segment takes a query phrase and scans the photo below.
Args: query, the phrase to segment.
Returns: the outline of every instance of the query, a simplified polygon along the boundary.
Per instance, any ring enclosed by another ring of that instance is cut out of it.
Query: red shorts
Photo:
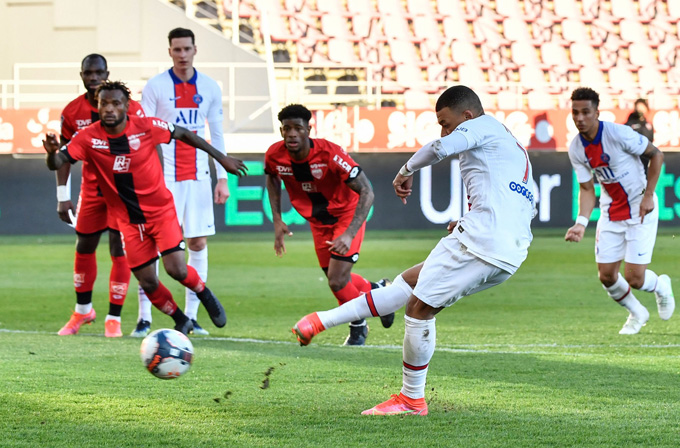
[[[100,233],[108,229],[118,230],[118,224],[116,219],[109,211],[103,197],[81,191],[78,201],[76,213],[77,218],[76,227],[76,233],[86,235]]]
[[[132,224],[120,221],[118,223],[121,233],[124,249],[129,266],[133,270],[149,265],[157,259],[159,254],[164,255],[179,250],[184,250],[184,246],[182,232],[176,216],[174,213],[170,217],[143,224]]]
[[[329,251],[327,241],[333,240],[343,234],[351,222],[353,215],[351,215],[346,218],[341,219],[336,223],[332,225],[319,225],[310,223],[310,227],[312,232],[316,254],[321,268],[328,268],[331,257],[337,259],[354,263],[357,262],[364,236],[366,223],[364,222],[355,236],[347,253],[343,255]]]

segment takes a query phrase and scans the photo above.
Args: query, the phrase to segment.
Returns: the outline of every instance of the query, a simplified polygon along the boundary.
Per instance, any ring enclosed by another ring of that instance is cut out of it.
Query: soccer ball
[[[179,377],[185,373],[190,369],[193,358],[193,346],[190,340],[182,333],[172,329],[160,329],[154,331],[145,337],[141,345],[140,352],[142,361],[147,370],[156,377],[163,379],[171,379]]]

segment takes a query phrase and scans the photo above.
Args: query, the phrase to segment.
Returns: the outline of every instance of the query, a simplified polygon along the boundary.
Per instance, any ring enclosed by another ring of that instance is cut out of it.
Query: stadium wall
[[[394,175],[409,156],[403,154],[352,154],[368,175],[374,187],[376,199],[368,224],[368,229],[443,229],[450,219],[455,219],[463,213],[467,202],[462,186],[456,159],[449,159],[416,175],[413,195],[405,206],[395,197],[391,184]],[[73,233],[72,229],[58,219],[56,212],[55,181],[54,174],[48,171],[42,159],[16,159],[9,156],[0,156],[0,234],[40,234]],[[534,173],[534,181],[538,194],[537,207],[538,213],[533,223],[534,227],[566,228],[573,223],[577,210],[578,187],[566,153],[554,153],[530,152]],[[231,196],[226,206],[215,206],[217,232],[235,233],[246,231],[271,231],[273,227],[266,193],[262,154],[234,154],[247,162],[250,176],[240,179],[231,175],[229,181]],[[657,188],[659,198],[661,226],[680,226],[680,153],[667,153],[664,167]],[[308,227],[302,218],[290,207],[289,203],[283,203],[284,217],[291,228],[301,230]],[[77,200],[80,168],[77,163],[73,171],[73,202]],[[600,211],[596,209],[591,219],[596,220]]]

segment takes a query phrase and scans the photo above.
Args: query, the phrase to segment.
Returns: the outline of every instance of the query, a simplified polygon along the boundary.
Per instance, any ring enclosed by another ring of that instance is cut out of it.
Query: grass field
[[[296,345],[289,329],[306,312],[333,307],[334,301],[316,265],[310,235],[298,232],[287,244],[288,253],[282,260],[274,257],[272,235],[220,235],[210,240],[210,286],[226,306],[230,322],[222,330],[213,327],[202,309],[198,319],[212,332],[210,337],[194,337],[195,363],[183,378],[163,382],[144,371],[139,358],[140,340],[128,337],[114,340],[103,338],[109,265],[105,250],[99,251],[99,279],[94,289],[98,320],[73,337],[58,337],[55,332],[66,322],[75,302],[71,281],[73,237],[0,237],[0,447],[282,447],[286,446],[411,447],[427,446],[496,447],[576,446],[591,447],[680,447],[680,316],[665,322],[657,317],[653,294],[635,293],[653,316],[638,336],[617,335],[628,314],[608,298],[597,280],[593,252],[593,232],[589,229],[585,242],[577,245],[563,243],[562,232],[539,233],[521,270],[505,284],[464,300],[437,316],[437,348],[431,364],[427,389],[429,417],[366,417],[359,413],[398,392],[401,385],[401,344],[403,336],[403,312],[398,312],[393,328],[386,330],[373,318],[367,347],[341,347],[348,327],[338,327],[320,334],[308,348]],[[430,232],[368,233],[356,271],[371,279],[391,277],[425,258],[439,236]],[[673,276],[677,292],[680,240],[671,229],[659,234],[652,269]],[[130,293],[123,314],[123,332],[129,335],[137,316],[136,293]],[[164,282],[183,306],[183,289],[165,276]],[[153,328],[172,327],[171,319],[155,312]]]

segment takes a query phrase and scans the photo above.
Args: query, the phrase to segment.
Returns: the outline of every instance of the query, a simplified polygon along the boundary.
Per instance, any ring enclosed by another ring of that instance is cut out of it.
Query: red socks
[[[171,292],[159,281],[159,285],[157,289],[151,293],[146,292],[147,296],[153,305],[165,314],[170,315],[174,314],[178,307],[172,296]]]
[[[80,293],[85,292],[89,292],[93,290],[93,286],[97,275],[97,266],[96,255],[95,253],[87,254],[76,252],[74,266],[74,284],[76,292]]]
[[[205,287],[205,283],[201,279],[196,270],[196,269],[191,266],[187,265],[188,274],[184,280],[180,281],[181,284],[190,289],[196,293],[199,293],[203,291]]]
[[[127,292],[130,280],[131,272],[125,257],[121,256],[119,257],[112,257],[112,266],[110,275],[109,292],[110,303],[117,305],[123,305]]]
[[[371,283],[358,274],[351,273],[351,279],[344,288],[338,291],[332,291],[340,306],[341,305],[358,297],[363,293],[365,293],[371,290]]]
[[[360,275],[351,272],[351,281],[355,286],[361,293],[366,293],[372,289],[371,283]]]

